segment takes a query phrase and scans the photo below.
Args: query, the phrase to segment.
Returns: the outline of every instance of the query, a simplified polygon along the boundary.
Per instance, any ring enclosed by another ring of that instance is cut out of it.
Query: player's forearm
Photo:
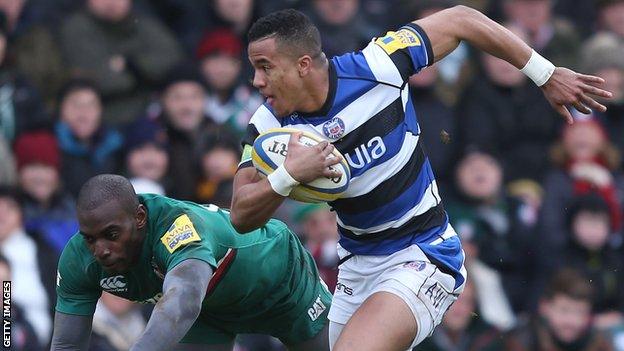
[[[505,60],[520,69],[527,63],[532,51],[531,47],[507,29],[476,10],[465,6],[456,6],[423,19],[416,21],[430,37],[436,61],[447,55],[463,40],[485,52]]]
[[[144,333],[131,349],[133,351],[171,350],[187,333],[199,315],[208,284],[213,271],[209,264],[200,260],[190,259],[181,263],[171,271],[167,273],[163,285],[163,298],[156,304]]]
[[[89,350],[88,349],[89,340],[91,331],[92,320],[92,316],[83,316],[73,315],[57,312],[56,311],[54,321],[54,330],[51,345],[51,351],[60,350],[83,351]]]
[[[269,183],[265,178],[257,182],[244,185],[235,190],[233,195],[230,215],[232,224],[239,233],[245,233],[263,226],[271,217],[284,200],[285,198],[274,191]]]

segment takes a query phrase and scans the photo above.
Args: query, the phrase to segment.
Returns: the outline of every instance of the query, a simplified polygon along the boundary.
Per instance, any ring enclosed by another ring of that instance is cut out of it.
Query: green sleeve
[[[207,220],[193,213],[187,213],[179,215],[156,244],[155,254],[159,256],[160,260],[164,265],[167,272],[171,270],[181,262],[188,259],[197,259],[205,261],[213,267],[217,265],[215,257],[215,240],[211,240],[210,235],[210,229]]]
[[[85,262],[90,262],[84,260],[71,242],[64,250],[59,261],[57,276],[57,287],[56,285],[57,298],[56,311],[68,314],[81,315],[93,315],[101,292],[97,285],[93,285],[93,279],[89,279],[86,272]]]

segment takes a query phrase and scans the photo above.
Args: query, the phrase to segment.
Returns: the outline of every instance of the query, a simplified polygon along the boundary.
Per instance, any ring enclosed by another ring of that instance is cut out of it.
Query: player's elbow
[[[233,227],[237,232],[241,234],[249,232],[256,228],[245,218],[248,216],[241,215],[239,211],[231,210],[230,216],[230,220]]]

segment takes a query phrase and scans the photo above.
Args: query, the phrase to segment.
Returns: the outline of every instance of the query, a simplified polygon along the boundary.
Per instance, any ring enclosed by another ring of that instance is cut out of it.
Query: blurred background
[[[363,48],[371,39],[410,21],[460,3],[477,8],[507,27],[554,63],[607,79],[605,87],[614,93],[607,112],[576,116],[576,124],[566,125],[549,106],[538,88],[513,66],[463,44],[447,58],[410,79],[412,97],[424,132],[423,138],[452,222],[463,240],[470,279],[465,293],[452,307],[439,328],[418,350],[624,350],[624,249],[622,243],[624,180],[621,156],[624,151],[624,0],[307,0],[0,0],[0,277],[13,280],[13,350],[47,350],[51,336],[57,257],[76,229],[74,199],[83,182],[95,174],[118,173],[129,177],[138,191],[229,207],[233,176],[240,158],[240,139],[253,112],[264,101],[249,84],[253,73],[246,56],[246,32],[255,19],[272,11],[292,6],[305,12],[318,24],[328,57]],[[276,215],[295,228],[316,259],[322,275],[333,291],[336,280],[336,218],[327,206],[285,202]],[[149,317],[150,309],[104,294],[94,317],[91,350],[126,350],[141,333]],[[266,336],[241,335],[235,350],[283,350],[278,341]]]

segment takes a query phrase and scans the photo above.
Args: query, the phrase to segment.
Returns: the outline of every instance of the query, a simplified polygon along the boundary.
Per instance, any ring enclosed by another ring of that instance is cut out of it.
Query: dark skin
[[[114,273],[121,273],[126,272],[137,263],[146,229],[147,219],[147,209],[140,203],[132,214],[117,201],[109,201],[90,211],[79,211],[78,216],[80,231],[84,238],[87,246],[98,262],[108,271]]]

